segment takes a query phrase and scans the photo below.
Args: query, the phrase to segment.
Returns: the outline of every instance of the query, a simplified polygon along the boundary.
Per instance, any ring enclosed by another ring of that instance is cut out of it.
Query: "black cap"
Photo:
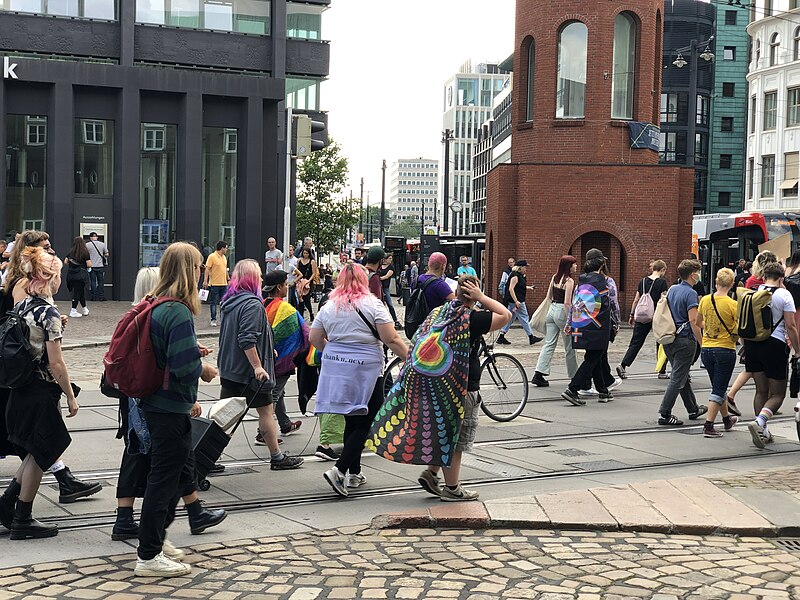
[[[264,278],[264,286],[263,290],[266,292],[272,292],[277,286],[287,282],[288,276],[286,272],[282,270],[275,270],[266,274]]]
[[[585,258],[587,262],[588,261],[594,259],[601,259],[605,261],[610,260],[606,257],[605,257],[602,251],[596,248],[593,248],[586,252]]]
[[[520,267],[526,267],[529,265],[528,264],[527,260],[522,259],[517,261],[516,260],[515,266]]]

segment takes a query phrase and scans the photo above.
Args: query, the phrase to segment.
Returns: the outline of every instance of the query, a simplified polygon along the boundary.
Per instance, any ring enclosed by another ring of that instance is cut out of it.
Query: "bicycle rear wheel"
[[[481,408],[486,415],[495,421],[504,422],[510,421],[517,417],[525,408],[528,397],[528,382],[526,372],[522,364],[514,357],[508,354],[500,353],[495,353],[488,356],[482,364],[480,384]]]
[[[391,360],[386,367],[384,373],[384,392],[386,396],[394,384],[399,378],[400,371],[404,361],[398,356],[397,356]]]

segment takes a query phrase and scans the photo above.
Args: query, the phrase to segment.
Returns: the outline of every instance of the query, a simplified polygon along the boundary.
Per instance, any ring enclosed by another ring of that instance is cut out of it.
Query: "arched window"
[[[535,41],[531,38],[529,41],[527,53],[527,80],[526,115],[526,121],[532,121],[534,116],[534,88],[535,66]]]
[[[628,13],[622,12],[615,19],[613,58],[612,94],[612,119],[633,119],[634,107],[637,26],[633,17]]]
[[[778,53],[780,45],[780,37],[778,33],[773,33],[770,38],[769,57],[769,66],[775,66],[778,62]]]
[[[585,99],[587,60],[588,30],[587,26],[580,22],[571,22],[561,29],[558,40],[558,62],[557,83],[556,118],[583,118],[585,114]]]
[[[794,31],[793,40],[793,60],[800,60],[800,27],[796,27]]]

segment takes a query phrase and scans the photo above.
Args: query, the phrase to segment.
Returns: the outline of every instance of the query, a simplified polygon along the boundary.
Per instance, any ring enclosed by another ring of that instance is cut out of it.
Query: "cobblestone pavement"
[[[796,468],[785,468],[778,471],[760,470],[736,476],[714,477],[709,478],[713,483],[721,487],[736,488],[748,488],[778,490],[800,495],[800,467]]]
[[[461,598],[471,600],[495,598],[589,599],[648,598],[666,599],[693,598],[800,598],[800,554],[783,551],[770,542],[755,538],[668,536],[657,534],[598,533],[503,530],[486,531],[454,530],[375,531],[367,527],[198,546],[185,559],[195,567],[190,577],[163,580],[134,578],[132,572],[133,554],[0,570],[0,598],[108,598],[130,600],[149,598],[271,599],[312,600],[318,598]]]

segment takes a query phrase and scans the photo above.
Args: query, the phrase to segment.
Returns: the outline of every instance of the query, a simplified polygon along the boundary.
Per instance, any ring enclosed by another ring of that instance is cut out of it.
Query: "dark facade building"
[[[321,39],[321,15],[331,0],[54,0],[0,0],[0,59],[6,67],[0,89],[0,147],[5,148],[5,181],[0,187],[0,231],[7,238],[16,230],[35,228],[48,230],[58,251],[65,252],[74,236],[97,231],[109,245],[111,258],[106,278],[107,294],[122,300],[130,297],[138,267],[157,263],[168,242],[189,239],[207,250],[223,239],[231,245],[231,259],[261,256],[268,235],[282,239],[285,180],[285,105],[320,119],[319,88],[329,69],[329,45]]]
[[[714,90],[715,38],[716,5],[698,0],[675,0],[665,4],[663,56],[663,68],[660,115],[661,135],[661,163],[687,166],[695,168],[695,177],[693,209],[695,213],[706,213],[709,182],[710,135],[712,130],[711,112],[712,96]]]
[[[487,175],[486,227],[487,289],[495,289],[508,257],[525,258],[538,266],[529,272],[529,282],[539,285],[537,295],[528,299],[532,305],[541,300],[562,255],[571,254],[582,262],[585,251],[596,246],[608,257],[611,273],[618,283],[621,303],[630,307],[640,277],[648,272],[649,261],[663,258],[672,270],[691,249],[692,193],[692,169],[660,164],[656,141],[643,148],[632,148],[630,123],[658,123],[662,65],[663,0],[634,0],[615,2],[517,0],[511,136],[512,163],[498,165]]]

